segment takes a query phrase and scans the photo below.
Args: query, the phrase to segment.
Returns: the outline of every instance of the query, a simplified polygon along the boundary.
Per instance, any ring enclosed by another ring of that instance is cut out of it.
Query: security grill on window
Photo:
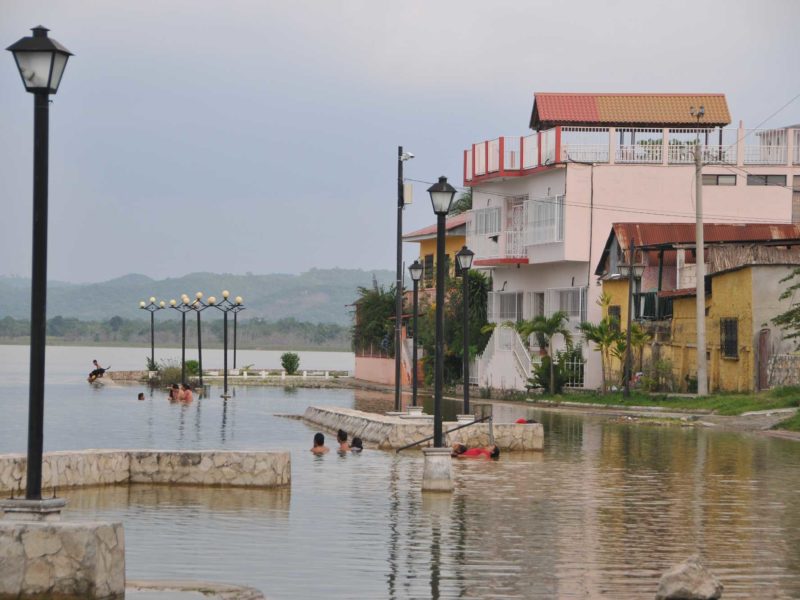
[[[720,343],[722,356],[726,358],[738,358],[738,318],[724,318],[720,320],[720,331],[721,339]]]
[[[435,275],[434,270],[434,259],[433,254],[429,254],[424,256],[423,263],[423,285],[426,287],[432,287]]]
[[[620,322],[621,320],[621,307],[618,305],[610,305],[608,308],[608,315],[612,330],[618,332],[621,330]]]

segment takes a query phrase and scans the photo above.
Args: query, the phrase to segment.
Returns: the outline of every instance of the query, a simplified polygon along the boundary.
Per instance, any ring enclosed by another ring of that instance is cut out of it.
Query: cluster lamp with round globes
[[[419,282],[423,273],[423,266],[417,259],[409,267],[409,271],[413,284],[413,298],[412,317],[413,321],[412,372],[412,406],[417,407],[418,382],[418,304]]]
[[[434,447],[441,448],[443,444],[442,425],[442,399],[444,368],[443,358],[444,348],[444,312],[445,256],[445,242],[446,216],[450,209],[456,190],[447,183],[447,177],[441,176],[439,181],[428,189],[434,212],[437,216],[436,257],[435,345],[434,390],[434,422],[433,437]]]
[[[184,293],[179,304],[175,299],[171,299],[169,303],[171,308],[181,313],[182,334],[181,339],[181,383],[186,384],[186,315],[188,312],[193,310],[193,308],[190,304],[190,298]]]
[[[154,313],[166,307],[164,300],[157,304],[155,297],[151,296],[148,303],[144,301],[140,301],[139,306],[140,309],[148,311],[150,315],[151,343],[151,348],[150,363],[148,366],[151,370],[155,369],[154,348]]]
[[[54,39],[48,37],[48,29],[39,25],[32,30],[32,36],[22,38],[7,48],[12,53],[26,91],[34,94],[33,185],[33,212],[30,355],[27,465],[26,470],[26,499],[41,503],[42,458],[43,446],[46,319],[47,253],[49,141],[49,95],[57,92],[69,57],[71,53]]]
[[[203,300],[203,293],[198,291],[195,295],[195,299],[191,304],[192,309],[196,312],[197,328],[198,358],[198,370],[199,384],[202,389],[203,383],[202,347],[201,314],[202,311],[209,307],[210,304],[205,303]]]
[[[457,262],[462,276],[463,331],[462,359],[463,379],[463,414],[470,415],[469,396],[470,394],[469,371],[469,274],[475,254],[466,246],[464,246],[456,255]]]
[[[213,296],[209,297],[208,301],[208,305],[214,307],[223,312],[223,389],[222,399],[226,399],[230,397],[228,393],[228,313],[233,311],[235,320],[237,313],[245,309],[243,305],[243,300],[241,296],[236,296],[232,302],[229,297],[231,293],[227,290],[222,291],[222,301],[217,302],[217,299]]]

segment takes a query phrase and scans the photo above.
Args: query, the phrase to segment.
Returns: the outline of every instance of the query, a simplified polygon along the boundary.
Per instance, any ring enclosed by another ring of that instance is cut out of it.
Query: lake
[[[170,404],[160,391],[146,391],[146,400],[136,401],[138,386],[89,387],[85,381],[86,357],[107,360],[96,348],[48,348],[45,435],[45,450],[118,447],[178,449],[288,449],[292,455],[292,485],[288,490],[207,489],[160,486],[126,486],[58,492],[69,501],[65,519],[117,519],[125,523],[128,579],[199,579],[252,585],[272,599],[432,598],[559,599],[608,598],[619,600],[653,598],[662,571],[697,551],[725,585],[724,598],[800,599],[800,444],[791,441],[703,429],[620,424],[595,416],[540,411],[525,405],[493,405],[498,422],[527,416],[545,423],[545,452],[505,454],[497,461],[455,461],[456,491],[451,495],[423,495],[420,491],[422,459],[418,451],[395,453],[366,449],[362,455],[312,457],[309,451],[314,430],[300,421],[274,416],[279,413],[301,414],[308,405],[334,405],[379,411],[391,408],[392,395],[344,389],[235,388],[235,396],[224,402],[218,388],[190,405]],[[27,348],[0,346],[0,452],[23,452],[26,446],[27,390]]]

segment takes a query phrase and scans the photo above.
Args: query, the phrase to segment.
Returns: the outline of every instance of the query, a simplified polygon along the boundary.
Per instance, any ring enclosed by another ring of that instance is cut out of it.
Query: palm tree
[[[586,340],[593,343],[601,355],[602,393],[607,392],[607,382],[609,378],[611,352],[621,338],[621,334],[615,319],[605,317],[598,323],[584,322],[580,324],[579,328]]]
[[[648,332],[638,323],[633,323],[631,330],[631,346],[638,351],[639,356],[638,358],[639,366],[638,371],[643,371],[643,356],[644,346],[651,341],[653,336]]]
[[[555,336],[560,334],[564,339],[568,348],[572,347],[572,333],[568,327],[569,317],[564,311],[557,311],[548,317],[542,315],[538,315],[532,319],[519,322],[515,328],[525,340],[531,335],[536,335],[540,348],[546,348],[550,366],[550,378],[549,393],[555,393],[555,374],[552,347],[552,341]]]
[[[449,216],[454,216],[469,211],[472,207],[472,190],[470,189],[461,194],[452,204],[449,212]]]

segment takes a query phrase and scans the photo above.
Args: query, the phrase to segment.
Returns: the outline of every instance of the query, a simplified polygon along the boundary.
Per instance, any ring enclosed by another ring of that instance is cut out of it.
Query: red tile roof
[[[436,233],[437,225],[435,224],[403,235],[403,239],[410,241],[415,241],[410,238],[422,238],[437,234]],[[463,213],[446,219],[446,231],[449,232],[452,230],[465,225],[467,220],[467,213]]]
[[[706,127],[723,126],[732,122],[724,94],[596,94],[574,93],[536,93],[529,127],[536,129],[548,128],[557,125],[667,127],[697,127],[697,119],[691,116],[691,108],[703,106],[706,112],[700,123]]]

